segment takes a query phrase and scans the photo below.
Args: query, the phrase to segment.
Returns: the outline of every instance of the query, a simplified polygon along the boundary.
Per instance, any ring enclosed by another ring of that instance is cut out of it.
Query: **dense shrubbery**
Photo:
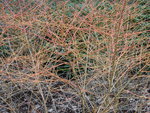
[[[149,84],[148,80],[150,72],[149,63],[149,52],[150,48],[149,43],[149,9],[148,7],[149,1],[143,0],[136,1],[128,0],[102,0],[98,1],[88,0],[66,0],[62,1],[44,0],[3,0],[0,4],[0,66],[0,111],[4,112],[23,113],[30,112],[54,113],[58,112],[63,113],[102,113],[109,112],[119,113],[132,112],[147,112],[149,108],[148,107],[148,90]],[[66,103],[66,98],[68,102]]]

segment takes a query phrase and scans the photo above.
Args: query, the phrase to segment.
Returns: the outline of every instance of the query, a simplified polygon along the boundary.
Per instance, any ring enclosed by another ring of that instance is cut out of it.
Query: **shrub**
[[[85,113],[89,112],[93,113],[116,112],[114,113],[125,112],[135,110],[135,112],[144,112],[148,111],[147,102],[148,97],[145,92],[148,88],[147,83],[148,85],[149,65],[149,30],[148,1],[112,0],[104,0],[98,1],[86,0],[88,1],[80,0],[77,1],[73,0],[56,1],[48,0],[43,1],[35,0],[32,1],[28,0],[11,0],[13,1],[5,0],[0,3],[1,7],[0,24],[0,69],[1,99],[4,103],[0,103],[3,108],[13,112],[23,112],[19,110],[25,107],[21,107],[21,99],[18,98],[19,103],[11,101],[17,93],[20,90],[19,98],[23,94],[23,98],[27,98],[29,94],[31,99],[28,105],[23,101],[23,106],[31,106],[27,108],[28,112],[35,110],[36,102],[38,103],[42,102],[39,108],[42,113],[43,109],[45,113],[51,112],[51,110],[55,112],[65,112],[56,102],[51,102],[56,98],[56,94],[66,98],[70,96],[75,103],[72,105],[78,106],[77,110],[70,110],[74,107],[65,108],[66,112],[82,112]],[[53,106],[48,106],[50,102]],[[12,91],[6,90],[12,88]],[[132,103],[132,99],[136,99]],[[63,100],[59,102],[63,104]],[[74,101],[73,97],[77,98]],[[138,105],[135,104],[137,101]]]

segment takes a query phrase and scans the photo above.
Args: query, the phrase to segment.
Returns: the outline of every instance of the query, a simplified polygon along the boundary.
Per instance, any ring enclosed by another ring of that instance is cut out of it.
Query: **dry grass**
[[[1,112],[24,113],[85,113],[119,113],[134,112],[141,113],[148,112],[149,108],[148,106],[150,97],[148,92],[149,84],[149,74],[150,68],[149,49],[148,24],[143,27],[143,23],[149,22],[147,20],[143,20],[136,22],[135,20],[142,15],[147,4],[143,6],[143,11],[139,7],[139,1],[132,3],[127,0],[109,2],[109,0],[102,0],[100,2],[88,0],[79,4],[71,3],[69,0],[65,1],[53,1],[49,2],[48,0],[3,0],[0,4],[0,76],[0,108]]]

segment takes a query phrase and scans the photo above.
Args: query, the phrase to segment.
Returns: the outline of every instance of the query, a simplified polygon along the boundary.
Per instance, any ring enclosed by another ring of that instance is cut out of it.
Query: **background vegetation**
[[[0,3],[0,112],[5,113],[145,113],[150,111],[149,105],[150,81],[149,83],[150,67],[150,60],[149,19],[150,21],[149,8],[150,2],[147,0],[60,0],[2,0]]]

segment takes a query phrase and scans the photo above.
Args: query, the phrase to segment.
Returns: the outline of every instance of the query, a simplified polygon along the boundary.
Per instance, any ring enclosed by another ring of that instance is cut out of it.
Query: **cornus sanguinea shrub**
[[[0,3],[0,112],[25,113],[27,112],[32,113],[83,113],[116,113],[137,112],[141,113],[148,112],[150,108],[148,107],[149,91],[149,81],[148,81],[150,72],[149,63],[149,52],[150,48],[149,43],[149,18],[148,14],[149,10],[148,5],[150,1],[142,0],[90,0],[60,0],[3,0]]]

